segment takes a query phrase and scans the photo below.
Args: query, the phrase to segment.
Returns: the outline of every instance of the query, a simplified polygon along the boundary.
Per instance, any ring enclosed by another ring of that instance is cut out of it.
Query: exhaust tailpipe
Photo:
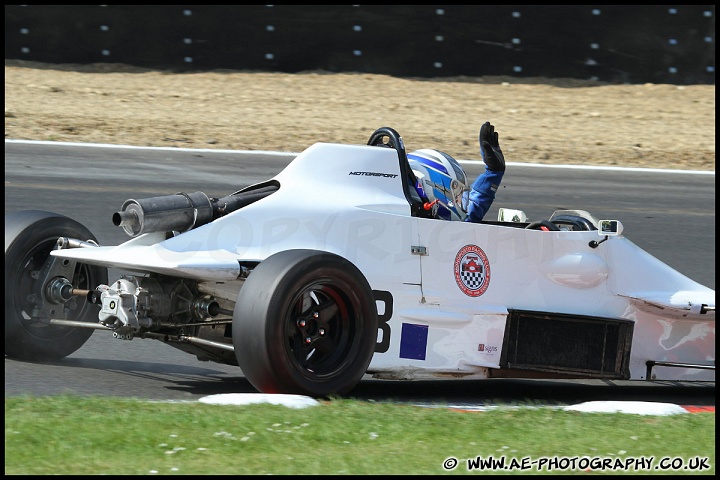
[[[120,211],[113,214],[112,219],[114,225],[122,227],[129,236],[135,237],[144,233],[162,231],[176,231],[183,232],[210,222],[213,218],[213,207],[211,201],[207,195],[199,191],[192,194],[181,193],[170,195],[138,200],[130,199],[124,202]]]

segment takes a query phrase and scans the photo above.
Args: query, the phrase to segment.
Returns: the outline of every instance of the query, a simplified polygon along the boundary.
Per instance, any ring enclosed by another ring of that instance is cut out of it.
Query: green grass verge
[[[494,469],[491,473],[526,474],[578,474],[590,470],[596,474],[715,474],[715,413],[662,416],[571,412],[548,408],[523,408],[473,412],[338,399],[303,409],[264,404],[242,406],[142,401],[135,399],[66,396],[44,397],[5,397],[5,474],[52,474],[73,475],[96,474],[180,474],[474,474],[491,472],[467,466],[479,457],[516,462],[513,469]],[[636,459],[651,460],[651,469],[640,470]],[[689,469],[661,469],[661,459],[666,464]]]

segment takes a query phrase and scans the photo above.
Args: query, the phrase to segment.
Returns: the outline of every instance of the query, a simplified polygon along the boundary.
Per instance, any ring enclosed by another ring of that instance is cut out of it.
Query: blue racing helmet
[[[464,220],[467,214],[466,204],[468,195],[464,195],[467,189],[467,177],[459,162],[449,155],[441,151],[429,149],[420,149],[407,154],[408,161],[417,179],[415,187],[421,198],[427,198],[435,212],[435,216],[447,220]]]

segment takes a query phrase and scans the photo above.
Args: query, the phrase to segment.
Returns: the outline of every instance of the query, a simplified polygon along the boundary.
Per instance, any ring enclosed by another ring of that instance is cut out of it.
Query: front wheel
[[[289,393],[321,397],[346,394],[357,384],[365,373],[372,358],[377,338],[377,310],[371,289],[364,276],[355,265],[338,255],[311,250],[290,250],[275,254],[263,261],[254,269],[239,292],[234,312],[232,332],[234,347],[239,366],[252,385],[263,393]]]
[[[50,253],[56,246],[58,237],[65,237],[97,241],[88,229],[76,221],[58,214],[40,211],[20,211],[5,216],[5,355],[10,358],[35,361],[57,360],[66,357],[81,347],[95,331],[91,328],[84,328],[50,325],[39,311],[46,311],[59,318],[84,322],[98,322],[98,306],[87,303],[84,298],[74,297],[63,304],[54,305],[46,309],[40,308],[43,300],[40,272],[50,257]],[[90,290],[101,284],[107,284],[108,276],[107,269],[101,267],[77,264],[71,278],[67,278],[74,288]]]

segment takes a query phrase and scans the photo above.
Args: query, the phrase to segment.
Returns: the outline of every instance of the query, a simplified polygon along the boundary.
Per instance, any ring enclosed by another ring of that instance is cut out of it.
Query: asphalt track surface
[[[138,199],[177,193],[201,191],[218,198],[251,184],[271,178],[294,158],[294,154],[280,153],[166,149],[5,141],[5,212],[37,208],[67,215],[86,225],[102,244],[120,244],[129,238],[111,222],[111,216],[129,198]],[[679,172],[627,169],[552,168],[511,163],[494,205],[486,218],[495,218],[499,207],[524,209],[530,220],[546,218],[556,209],[575,208],[589,211],[597,217],[621,219],[625,236],[675,269],[710,288],[715,288],[715,172]],[[197,361],[194,357],[154,340],[121,341],[97,331],[84,346],[63,361],[47,364],[5,360],[5,395],[50,395],[66,393],[174,400],[196,400],[207,395],[256,392],[237,367]],[[508,404],[569,405],[590,401],[644,401],[713,408],[715,404],[715,382],[663,382],[514,380],[388,381],[365,378],[349,396],[366,400],[465,406]],[[464,162],[469,178],[475,178],[482,170],[482,163]],[[118,272],[109,271],[111,281]]]

